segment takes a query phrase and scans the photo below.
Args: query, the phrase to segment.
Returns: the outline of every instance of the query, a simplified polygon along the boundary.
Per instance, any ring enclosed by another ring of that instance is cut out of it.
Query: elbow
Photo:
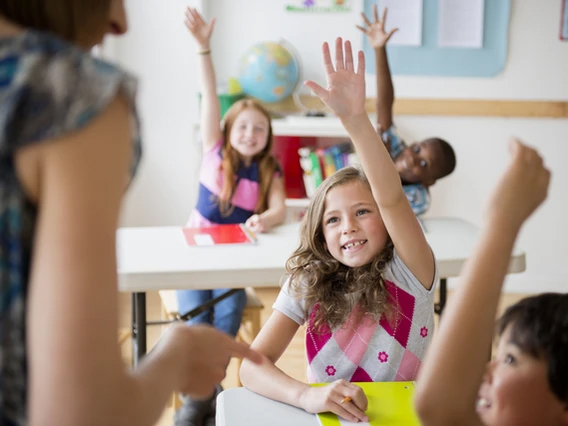
[[[267,365],[271,362],[265,355],[261,354],[262,358],[261,364],[256,364],[246,359],[243,360],[239,371],[239,377],[241,382],[244,387],[255,392],[257,380],[254,380],[262,374],[261,370]]]

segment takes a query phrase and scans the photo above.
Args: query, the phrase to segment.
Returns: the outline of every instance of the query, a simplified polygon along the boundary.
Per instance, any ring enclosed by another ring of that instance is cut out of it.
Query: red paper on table
[[[212,246],[222,244],[252,244],[256,242],[256,237],[253,232],[246,228],[244,224],[221,224],[207,227],[189,228],[182,228],[186,240],[189,245],[196,246]]]

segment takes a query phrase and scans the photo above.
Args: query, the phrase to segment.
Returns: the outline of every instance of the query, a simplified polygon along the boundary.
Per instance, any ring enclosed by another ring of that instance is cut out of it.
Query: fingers
[[[344,69],[343,43],[341,39],[343,38],[340,37],[336,38],[335,47],[335,64],[336,70],[340,70]]]
[[[257,352],[252,349],[247,345],[236,341],[232,339],[230,339],[229,349],[231,357],[241,358],[245,358],[251,361],[256,364],[261,364],[263,360],[262,356]]]
[[[354,71],[354,66],[352,50],[350,41],[346,41],[345,44],[345,69],[349,71]]]
[[[365,57],[363,52],[361,51],[358,52],[358,57],[357,74],[363,76],[365,75]]]
[[[304,85],[308,87],[311,91],[323,101],[324,101],[324,103],[327,98],[327,92],[323,87],[316,83],[310,80],[304,82]]]
[[[384,26],[386,20],[387,14],[387,8],[386,6],[383,10],[382,19],[382,25]],[[378,14],[377,7],[378,6],[374,5],[374,12],[375,22],[379,22],[378,18]]]
[[[371,26],[372,25],[368,18],[366,16],[364,12],[361,12],[361,16],[363,20],[367,26]],[[376,6],[373,7],[376,8]]]
[[[388,34],[386,38],[386,41],[390,40],[390,39],[394,33],[398,31],[398,28],[395,28],[391,30]]]
[[[324,64],[324,68],[326,73],[326,75],[328,75],[332,74],[335,70],[334,70],[329,49],[329,44],[325,41],[322,46],[322,52]],[[308,84],[305,83],[307,86],[311,88]]]

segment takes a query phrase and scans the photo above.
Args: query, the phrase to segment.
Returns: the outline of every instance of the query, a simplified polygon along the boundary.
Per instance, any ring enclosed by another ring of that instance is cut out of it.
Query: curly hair
[[[229,140],[232,127],[238,115],[244,110],[249,109],[253,109],[259,112],[267,119],[269,128],[267,143],[263,150],[253,157],[253,161],[258,163],[259,179],[259,198],[255,209],[255,213],[262,213],[268,209],[268,197],[272,180],[276,171],[280,169],[276,158],[272,155],[273,137],[273,133],[270,114],[263,106],[254,100],[250,99],[244,99],[238,101],[227,110],[223,119],[223,132],[222,160],[221,167],[224,179],[222,188],[218,198],[219,207],[222,215],[229,216],[234,208],[230,202],[237,185],[236,174],[239,168],[242,158],[239,152],[233,148]]]
[[[301,224],[299,246],[285,264],[291,288],[295,296],[305,301],[308,311],[315,308],[313,322],[315,330],[320,332],[327,324],[332,328],[343,325],[356,305],[360,307],[361,317],[355,319],[360,321],[363,315],[371,315],[377,322],[384,313],[388,316],[392,313],[392,301],[386,288],[382,273],[393,257],[393,245],[390,237],[382,251],[368,264],[354,268],[349,267],[336,260],[329,252],[326,246],[322,225],[326,197],[330,190],[338,186],[357,181],[361,182],[371,191],[369,183],[362,170],[354,167],[348,167],[338,171],[323,182],[315,193]],[[355,297],[345,297],[350,293]]]

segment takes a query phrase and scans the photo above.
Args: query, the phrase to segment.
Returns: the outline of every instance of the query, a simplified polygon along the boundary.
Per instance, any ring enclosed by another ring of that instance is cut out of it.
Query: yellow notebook
[[[368,399],[368,409],[366,413],[369,418],[369,423],[360,422],[356,423],[350,422],[331,413],[321,413],[317,415],[319,421],[322,426],[343,426],[352,425],[363,426],[367,425],[374,426],[419,426],[420,423],[414,409],[413,403],[414,387],[414,382],[368,382],[366,383],[354,383],[362,388]],[[327,384],[315,384],[311,386],[324,386]]]

